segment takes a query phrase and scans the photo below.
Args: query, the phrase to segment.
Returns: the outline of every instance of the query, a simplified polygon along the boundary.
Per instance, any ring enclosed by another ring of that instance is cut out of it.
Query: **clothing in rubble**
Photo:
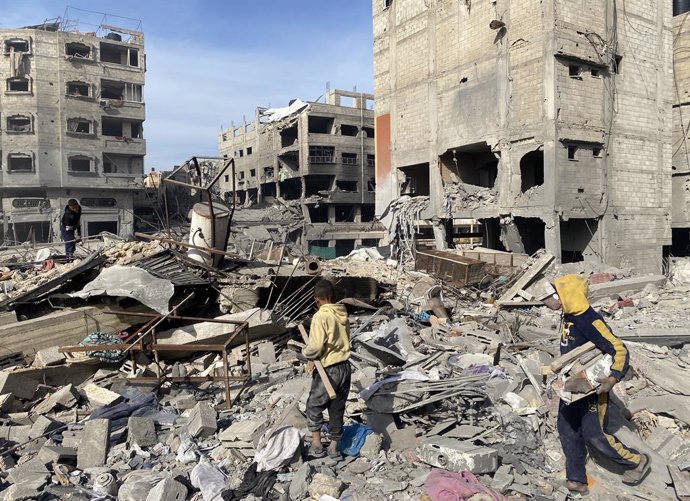
[[[569,405],[562,401],[559,405],[558,426],[559,437],[566,457],[566,475],[568,481],[587,484],[586,469],[587,445],[628,470],[635,468],[640,464],[641,456],[639,452],[624,445],[614,436],[606,432],[608,421],[608,393],[588,396]],[[576,275],[566,275],[555,280],[554,284],[562,305],[563,313],[560,346],[562,355],[590,341],[599,349],[613,357],[610,375],[619,380],[623,378],[628,369],[629,355],[624,343],[612,333],[602,318],[589,304],[587,297],[588,289],[586,279]]]
[[[345,406],[350,389],[351,377],[351,370],[349,362],[350,354],[350,339],[349,324],[347,312],[342,304],[322,304],[312,320],[310,329],[309,340],[302,353],[308,360],[319,360],[322,364],[336,394],[336,398],[331,400],[321,379],[316,370],[312,375],[312,382],[310,394],[307,403],[306,413],[310,431],[320,431],[324,423],[323,412],[328,408],[329,418],[328,430],[330,439],[336,441],[341,437],[344,417]]]
[[[257,472],[257,463],[253,462],[245,473],[241,484],[237,489],[224,491],[221,496],[224,501],[233,501],[243,499],[251,493],[263,500],[269,500],[278,499],[277,494],[271,491],[277,479],[278,471],[270,471]]]

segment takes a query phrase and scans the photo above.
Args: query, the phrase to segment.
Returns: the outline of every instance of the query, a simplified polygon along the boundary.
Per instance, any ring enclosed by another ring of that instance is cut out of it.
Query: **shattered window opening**
[[[358,155],[355,153],[344,153],[343,151],[342,156],[342,164],[345,165],[351,165],[355,166],[358,165]]]
[[[252,155],[253,153],[253,147],[247,147],[247,156]]]
[[[4,45],[4,53],[8,54],[13,51],[13,52],[30,53],[30,45],[28,40],[16,38],[12,39],[5,40]]]
[[[341,127],[341,135],[344,136],[356,137],[357,136],[359,132],[359,128],[356,126],[344,124],[342,124]]]
[[[30,92],[31,90],[30,80],[28,78],[20,77],[16,77],[7,79],[7,92]]]
[[[375,155],[371,154],[367,154],[367,166],[370,167],[375,167]]]
[[[7,118],[7,132],[20,133],[32,133],[32,121],[30,116],[20,115],[15,115]]]
[[[68,171],[73,172],[92,172],[92,168],[93,162],[92,158],[86,156],[78,155],[76,156],[68,157]]]
[[[75,42],[65,44],[65,55],[79,59],[90,59],[92,50],[90,46],[81,43]]]
[[[33,163],[33,156],[28,154],[14,153],[8,155],[8,172],[33,172],[34,168]]]
[[[83,134],[88,135],[93,133],[92,128],[92,124],[90,120],[78,118],[73,119],[69,119],[67,123],[67,132],[75,134]]]
[[[335,163],[335,147],[329,146],[309,146],[309,163],[318,164],[330,164]]]
[[[567,145],[568,156],[568,160],[575,161],[577,161],[577,152],[578,148],[577,147],[573,145],[569,145],[568,147]]]
[[[88,83],[80,81],[67,82],[67,95],[72,96],[87,97],[91,97],[91,87]]]
[[[542,150],[537,150],[528,153],[522,157],[520,161],[521,183],[521,190],[523,193],[536,186],[540,186],[544,184],[544,154]]]
[[[250,177],[254,178],[255,176],[256,178],[256,169],[250,169]]]
[[[586,261],[593,262],[601,262],[597,251],[599,238],[598,231],[599,220],[595,219],[574,219],[560,221],[561,246],[561,262],[565,263]]]
[[[570,64],[569,67],[569,76],[572,78],[580,78],[581,75],[580,70],[581,72],[580,66],[574,64]]]
[[[322,134],[333,134],[333,129],[334,119],[330,117],[323,117],[310,115],[308,118],[308,131],[311,135],[313,133]]]
[[[367,138],[375,138],[375,129],[372,127],[363,127],[362,129],[366,135]]]
[[[339,190],[349,192],[357,192],[357,181],[352,181],[336,180],[336,186]]]
[[[298,128],[296,124],[280,131],[281,144],[281,148],[285,148],[293,145],[297,143],[298,139]]]
[[[430,194],[429,163],[423,163],[410,166],[402,167],[398,170],[405,176],[400,185],[400,195],[421,196],[427,196]]]

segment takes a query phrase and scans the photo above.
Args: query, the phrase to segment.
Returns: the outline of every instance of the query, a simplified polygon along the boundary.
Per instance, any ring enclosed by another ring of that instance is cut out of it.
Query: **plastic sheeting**
[[[308,107],[308,104],[296,98],[288,107],[276,108],[269,108],[262,113],[263,116],[268,118],[268,123],[278,122],[299,112]]]
[[[169,302],[174,292],[174,285],[169,281],[155,277],[141,268],[116,265],[103,269],[97,278],[85,286],[81,291],[69,295],[73,297],[78,297],[84,299],[94,296],[104,295],[114,297],[130,297],[163,315],[169,313]]]

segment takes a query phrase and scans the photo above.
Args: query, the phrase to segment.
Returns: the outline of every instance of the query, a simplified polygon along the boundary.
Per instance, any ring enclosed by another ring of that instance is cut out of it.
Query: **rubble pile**
[[[487,264],[480,280],[462,283],[401,266],[373,249],[359,249],[347,257],[320,263],[316,275],[301,260],[276,265],[230,258],[219,268],[197,265],[170,246],[153,241],[120,243],[84,259],[44,270],[42,262],[8,268],[28,285],[0,304],[0,345],[13,336],[25,336],[23,347],[0,358],[0,492],[4,499],[230,500],[239,499],[323,500],[568,499],[564,478],[564,458],[555,425],[559,398],[567,399],[566,382],[578,376],[592,393],[607,368],[604,356],[589,345],[561,357],[559,347],[559,314],[541,306],[553,277],[577,268],[589,278],[591,302],[629,348],[632,371],[613,391],[610,427],[628,444],[652,456],[652,472],[639,487],[628,487],[606,465],[590,460],[592,499],[677,499],[690,484],[689,385],[686,374],[690,363],[689,284],[659,276],[636,276],[626,271],[583,265],[556,265],[552,256],[541,251],[518,267]],[[312,287],[321,276],[333,280],[349,313],[352,377],[340,458],[312,458],[305,410],[311,379],[291,342],[302,339],[296,329],[314,313]],[[60,287],[27,295],[28,290],[68,273],[71,278]],[[9,317],[21,307],[24,322]],[[460,259],[453,266],[478,266]],[[44,311],[47,301],[56,311]]]

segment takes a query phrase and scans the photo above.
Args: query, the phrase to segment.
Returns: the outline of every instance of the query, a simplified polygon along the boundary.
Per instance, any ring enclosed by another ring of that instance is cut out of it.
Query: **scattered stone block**
[[[294,500],[302,500],[306,495],[315,472],[314,467],[308,463],[303,463],[300,468],[296,471],[294,476],[290,483],[289,490],[289,499]]]
[[[514,475],[512,473],[512,466],[508,464],[500,466],[496,471],[491,482],[491,487],[500,492],[501,493],[505,493],[512,484],[514,479]]]
[[[360,456],[369,459],[373,459],[377,458],[382,448],[383,442],[382,436],[376,433],[372,433],[367,436],[363,445],[360,451]]]
[[[29,432],[29,438],[35,438],[43,436],[48,433],[61,427],[62,424],[44,416],[39,415],[36,420],[32,426]]]
[[[41,402],[32,411],[37,414],[45,414],[57,409],[70,409],[76,405],[80,397],[78,392],[71,383],[64,386]]]
[[[135,443],[141,447],[149,447],[157,444],[158,440],[154,421],[152,419],[143,417],[130,417],[128,420],[128,438],[127,440],[129,445],[135,444]]]
[[[275,346],[271,341],[258,344],[258,356],[261,362],[265,364],[272,364],[277,361],[276,354]]]
[[[35,356],[33,366],[38,367],[45,367],[57,365],[62,364],[66,359],[65,354],[58,351],[60,347],[56,346],[52,346],[38,351]]]
[[[75,463],[77,459],[77,453],[76,448],[60,446],[52,446],[44,445],[40,450],[38,456],[45,464],[56,463]]]
[[[15,398],[13,394],[9,393],[0,395],[0,411],[7,413],[12,410],[14,406]]]
[[[81,441],[82,432],[74,431],[64,431],[61,433],[63,438],[62,445],[64,447],[78,449]]]
[[[191,435],[196,438],[205,438],[214,434],[217,430],[216,411],[211,405],[205,402],[200,402],[191,410],[188,428],[188,430]]]
[[[88,468],[103,466],[106,460],[110,437],[110,424],[108,419],[94,419],[87,421],[82,433],[82,439],[78,448],[77,467],[82,470]]]
[[[48,469],[41,459],[34,458],[15,467],[9,472],[8,477],[10,482],[20,487],[34,490],[34,496],[38,496],[36,491],[39,491],[46,485],[50,478],[50,474]]]
[[[24,400],[28,400],[32,399],[38,387],[38,382],[15,372],[2,371],[0,374],[0,394],[12,393],[16,397]]]
[[[81,392],[93,408],[97,408],[110,405],[119,401],[122,399],[121,395],[104,388],[102,388],[92,383],[90,383],[81,388]]]
[[[185,501],[187,496],[187,488],[181,483],[172,478],[166,478],[158,483],[154,488],[150,490],[146,498],[146,501]]]
[[[319,499],[323,496],[329,496],[338,499],[345,486],[339,479],[328,476],[322,473],[316,473],[313,478],[309,486],[308,491],[309,495],[314,499]]]
[[[226,446],[230,445],[234,442],[238,442],[250,444],[269,427],[269,423],[263,419],[252,419],[246,420],[237,421],[220,433],[219,433],[218,437]]]

